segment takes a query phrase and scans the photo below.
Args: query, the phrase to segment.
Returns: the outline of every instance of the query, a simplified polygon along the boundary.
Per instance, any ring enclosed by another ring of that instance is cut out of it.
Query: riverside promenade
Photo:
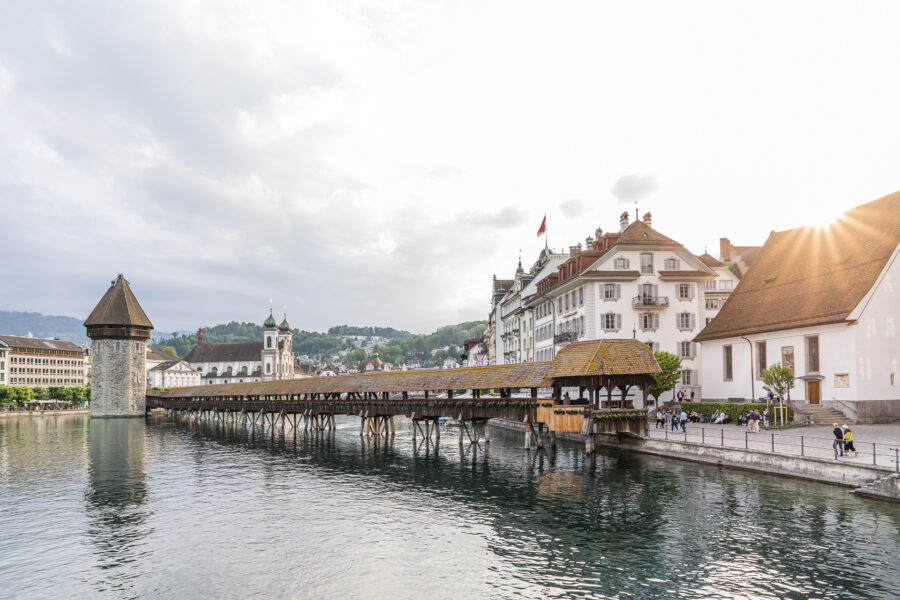
[[[750,432],[744,427],[732,424],[688,423],[686,431],[657,428],[655,422],[650,421],[648,438],[655,440],[664,440],[715,447],[770,452],[792,456],[834,460],[832,426],[809,426],[767,430],[760,425],[760,432]],[[900,448],[900,423],[871,425],[849,423],[854,437],[857,454],[853,456],[846,454],[837,461],[860,466],[872,466],[896,470],[897,452]]]

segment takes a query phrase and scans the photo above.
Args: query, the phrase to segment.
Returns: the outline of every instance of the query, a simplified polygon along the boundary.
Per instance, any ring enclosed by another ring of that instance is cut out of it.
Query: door
[[[807,396],[809,404],[820,404],[820,381],[816,380],[812,380],[807,382]]]

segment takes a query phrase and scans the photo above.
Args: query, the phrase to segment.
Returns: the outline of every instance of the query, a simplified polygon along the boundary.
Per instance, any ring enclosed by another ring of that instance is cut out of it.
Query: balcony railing
[[[566,343],[574,341],[577,339],[577,334],[573,331],[567,331],[554,335],[554,343],[558,344],[561,343]]]
[[[633,298],[632,303],[634,307],[665,307],[669,306],[669,297],[653,296],[637,296]]]

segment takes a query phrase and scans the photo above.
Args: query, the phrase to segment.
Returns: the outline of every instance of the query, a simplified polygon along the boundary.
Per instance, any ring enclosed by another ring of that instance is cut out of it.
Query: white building
[[[157,363],[147,371],[147,387],[152,388],[167,388],[196,386],[201,384],[201,375],[200,371],[194,369],[185,361],[179,359],[175,359],[164,362]]]
[[[494,274],[492,286],[491,309],[489,316],[488,353],[489,365],[504,364],[503,335],[503,328],[500,313],[501,312],[500,305],[507,292],[514,285],[514,280],[498,280]]]
[[[716,277],[704,282],[704,315],[703,326],[707,326],[719,312],[732,292],[740,281],[739,271],[733,265],[728,265],[708,254],[707,252],[697,257],[715,273]]]
[[[522,362],[522,342],[521,333],[522,329],[523,307],[521,292],[532,279],[533,275],[525,273],[520,258],[513,283],[499,304],[500,320],[502,327],[500,338],[502,349],[502,353],[498,360],[498,364],[512,364]]]
[[[702,344],[704,394],[707,399],[758,398],[764,395],[760,372],[776,362],[792,367],[799,382],[789,395],[792,404],[829,404],[860,421],[900,419],[900,341],[897,330],[900,319],[900,265],[897,256],[900,249],[900,192],[854,208],[829,227],[806,227],[771,233],[757,260],[714,320],[695,338]]]
[[[294,378],[294,359],[292,351],[292,330],[285,316],[281,324],[277,324],[270,310],[270,314],[264,323],[263,342],[217,343],[203,343],[201,330],[198,334],[198,343],[184,359],[194,370],[198,370],[202,373],[201,383],[208,385],[219,383],[238,383],[290,379]]]
[[[9,385],[8,369],[9,355],[8,357],[9,349],[7,344],[0,339],[0,385]]]

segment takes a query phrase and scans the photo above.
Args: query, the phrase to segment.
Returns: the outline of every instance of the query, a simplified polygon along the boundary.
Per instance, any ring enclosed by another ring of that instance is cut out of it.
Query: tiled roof
[[[84,323],[85,327],[103,325],[144,327],[152,329],[153,325],[149,320],[132,292],[128,281],[120,273]]]
[[[83,353],[83,349],[79,346],[71,342],[66,341],[38,338],[2,335],[0,338],[0,342],[4,343],[11,348],[22,348],[52,350],[57,350]]]
[[[200,344],[194,347],[184,360],[190,363],[219,362],[254,361],[262,361],[263,342],[253,342]]]
[[[159,362],[157,361],[167,362],[173,360],[175,357],[167,353],[157,349],[148,346],[146,360],[153,362]]]
[[[697,257],[707,266],[711,268],[722,267],[726,265],[711,255],[705,252]]]
[[[694,340],[700,341],[841,322],[846,319],[871,288],[900,242],[900,191],[847,211],[839,220],[827,228],[803,227],[781,232],[773,232],[765,243],[755,264],[732,293],[728,301],[711,323]]]
[[[663,279],[668,278],[714,278],[716,274],[703,271],[677,270],[660,270],[658,273],[659,277]]]
[[[618,237],[616,244],[643,244],[656,245],[663,244],[680,246],[680,244],[655,230],[651,227],[640,220],[636,220],[627,227]]]
[[[563,377],[603,375],[650,374],[662,372],[649,346],[634,339],[615,340],[588,341],[569,344],[559,352],[553,362],[553,367],[548,375],[552,378]]]
[[[648,346],[634,340],[597,340],[572,344],[562,351],[553,362],[543,362],[450,369],[396,371],[237,384],[219,384],[182,388],[163,393],[167,397],[195,397],[229,395],[392,392],[408,391],[550,387],[554,377],[577,377],[587,375],[626,375],[657,373],[661,371]]]

